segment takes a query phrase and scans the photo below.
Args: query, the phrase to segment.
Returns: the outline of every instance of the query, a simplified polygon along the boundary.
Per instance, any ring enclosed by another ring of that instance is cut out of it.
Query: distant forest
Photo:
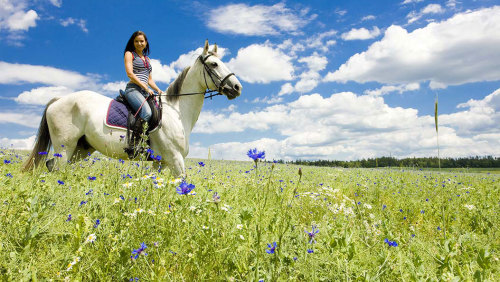
[[[409,158],[399,159],[392,157],[381,157],[379,158],[373,158],[351,161],[323,160],[299,160],[286,162],[282,160],[276,161],[279,163],[288,163],[293,164],[314,166],[331,167],[358,168],[394,167],[408,167],[431,168],[438,168],[439,166],[438,157],[415,158]],[[460,158],[441,158],[440,160],[441,168],[500,168],[500,158],[489,156],[480,157],[479,155],[474,157]]]

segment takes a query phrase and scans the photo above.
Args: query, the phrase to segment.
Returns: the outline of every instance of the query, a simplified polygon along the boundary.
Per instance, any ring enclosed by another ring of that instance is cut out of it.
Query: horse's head
[[[237,78],[219,58],[217,54],[217,45],[215,44],[210,52],[209,47],[208,40],[206,40],[203,52],[200,56],[199,60],[202,64],[204,68],[204,82],[209,89],[216,90],[220,93],[227,96],[228,99],[233,99],[237,97],[241,94],[242,88],[241,84]]]

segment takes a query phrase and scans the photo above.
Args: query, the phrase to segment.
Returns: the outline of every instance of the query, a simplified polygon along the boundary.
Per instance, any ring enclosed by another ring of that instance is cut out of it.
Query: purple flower
[[[268,247],[269,249],[265,251],[269,254],[271,254],[275,253],[275,250],[277,246],[277,243],[275,242],[274,241],[271,245],[269,242]]]
[[[259,153],[255,147],[254,149],[250,149],[247,153],[247,156],[254,160],[256,162],[260,159],[264,159],[265,157],[265,151],[260,152]]]
[[[384,242],[388,244],[389,247],[397,247],[398,245],[396,241],[391,241],[386,238],[384,241]]]
[[[94,176],[88,176],[88,180],[92,181],[97,179],[96,178],[95,176]]]
[[[305,231],[308,235],[310,240],[309,243],[317,242],[315,240],[315,236],[318,232],[319,234],[319,229],[317,229],[316,225],[312,225],[312,231],[310,232],[309,233],[306,229]]]
[[[307,252],[310,253],[314,253],[314,250],[312,249],[307,249]]]
[[[198,165],[202,167],[206,166],[205,165],[203,162],[199,162]]]
[[[177,193],[180,195],[185,195],[191,192],[195,187],[195,185],[193,184],[189,184],[183,180],[177,188]]]
[[[94,189],[90,189],[85,195],[87,195],[92,194],[93,190]]]
[[[155,152],[151,149],[147,149],[147,153],[150,155],[153,155],[154,153]]]
[[[63,156],[59,153],[55,153],[54,156],[57,157],[61,157]]]
[[[94,228],[97,228],[100,224],[100,220],[98,219],[97,218],[95,225],[94,223]]]
[[[159,155],[155,156],[157,157],[153,157],[154,160],[161,161],[162,157]]]
[[[59,180],[58,179],[58,184],[63,185],[65,184],[63,181]]]
[[[146,255],[148,254],[143,251],[147,248],[146,243],[142,242],[140,248],[136,249],[133,250],[132,253],[131,259],[137,259],[142,253],[142,255]]]
[[[212,197],[213,202],[217,204],[218,203],[220,202],[220,197],[217,192],[215,192]]]
[[[67,222],[72,220],[72,216],[73,215],[69,214],[67,220],[66,219]]]
[[[4,164],[8,164],[12,162],[9,160],[4,160]]]
[[[87,201],[81,201],[80,205],[78,206],[81,206],[87,203]]]
[[[47,155],[48,153],[44,151],[42,151],[37,153],[40,155]]]

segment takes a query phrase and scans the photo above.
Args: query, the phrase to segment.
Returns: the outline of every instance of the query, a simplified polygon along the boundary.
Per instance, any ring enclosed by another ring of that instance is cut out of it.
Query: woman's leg
[[[146,121],[149,121],[152,115],[152,112],[147,102],[143,102],[145,101],[145,99],[141,92],[134,88],[130,87],[125,90],[125,96],[128,102],[132,108],[135,112],[134,113],[142,106],[142,107],[138,115],[141,118]]]

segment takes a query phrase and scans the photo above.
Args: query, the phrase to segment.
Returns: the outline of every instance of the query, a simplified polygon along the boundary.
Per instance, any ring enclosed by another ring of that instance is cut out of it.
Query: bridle
[[[206,62],[209,57],[214,54],[209,54],[206,56],[200,55],[198,58],[203,65],[204,69],[203,74],[206,87],[205,88],[206,90],[202,92],[185,93],[173,94],[167,95],[170,96],[181,96],[198,95],[203,94],[205,95],[205,99],[214,97],[215,96],[222,95],[222,91],[226,85],[229,78],[235,75],[234,73],[229,73],[223,78],[222,78],[210,68]],[[207,77],[207,73],[213,83],[217,89],[213,90],[208,86]],[[167,96],[166,94],[162,95],[154,95],[157,96]],[[218,82],[220,83],[216,83],[216,79]]]

